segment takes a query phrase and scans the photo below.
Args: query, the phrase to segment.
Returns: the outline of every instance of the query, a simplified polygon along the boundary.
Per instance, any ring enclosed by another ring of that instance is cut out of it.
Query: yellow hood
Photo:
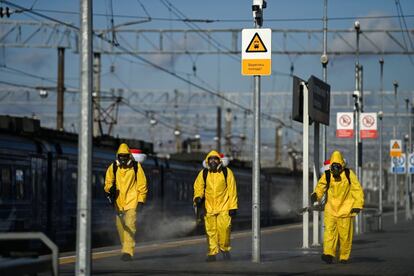
[[[208,159],[213,156],[215,156],[219,158],[221,162],[221,158],[220,155],[217,151],[213,150],[212,151],[208,153],[205,159],[206,164],[208,164]]]
[[[119,147],[117,152],[117,156],[119,154],[130,154],[130,150],[127,144],[126,143],[122,143]]]
[[[345,163],[342,155],[339,151],[334,151],[331,156],[330,161],[331,166],[334,163],[339,163],[342,167],[343,168],[345,167]]]

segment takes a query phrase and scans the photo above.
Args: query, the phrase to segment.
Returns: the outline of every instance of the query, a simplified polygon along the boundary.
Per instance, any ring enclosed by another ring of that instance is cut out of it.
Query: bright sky
[[[163,0],[93,0],[94,29],[111,29],[111,18],[116,25],[147,19],[151,16],[152,21],[129,25],[127,29],[160,29],[164,30],[183,29],[240,29],[253,27],[251,7],[252,1],[240,0],[217,1]],[[237,55],[143,55],[144,58],[187,80],[219,93],[238,92],[252,92],[252,78],[240,75],[240,54]],[[353,30],[354,21],[358,19],[361,23],[361,30],[383,29],[414,30],[414,0],[347,0],[328,0],[328,29]],[[114,56],[104,55],[102,59],[102,90],[107,91],[121,88],[125,90],[160,90],[201,91],[183,81],[150,66],[132,56]],[[52,85],[56,77],[56,49],[18,48],[2,48],[0,55],[0,81],[26,85],[31,87]],[[275,29],[322,29],[323,0],[269,0],[265,9],[263,27]],[[271,68],[276,72],[271,76],[262,78],[262,92],[289,92],[291,88],[291,79],[288,75],[293,65],[294,73],[305,80],[312,74],[322,78],[322,69],[319,55],[309,56],[299,56],[273,55]],[[79,27],[79,1],[15,0],[11,2],[37,13]],[[412,81],[414,65],[414,56],[411,61],[407,55],[384,56],[384,90],[393,90],[392,81],[397,80],[402,91],[413,91]],[[353,91],[355,85],[354,74],[355,56],[330,56],[330,62],[328,66],[328,78],[332,91]],[[379,91],[379,55],[361,56],[360,61],[364,68],[364,90]],[[66,53],[65,70],[65,82],[68,87],[78,88],[79,75],[79,55],[68,49]],[[322,49],[321,36],[295,36],[287,33],[288,40],[287,47],[297,50]],[[48,20],[25,10],[0,21],[0,34],[4,34],[6,28],[1,24],[5,21],[12,20],[37,21],[47,22]],[[382,33],[369,37],[379,49],[391,50],[398,48],[389,37]],[[173,36],[164,36],[165,47],[173,46],[177,49],[183,49],[183,37],[175,33]],[[340,38],[329,35],[328,40],[328,49],[333,50],[351,49]],[[187,42],[190,49],[207,49],[207,42],[198,36],[191,36]],[[404,37],[400,34],[395,36],[413,52],[414,36],[408,37],[406,33]],[[272,45],[274,50],[285,48],[282,35],[273,36]],[[155,35],[146,37],[140,37],[140,45],[152,45],[147,42],[158,43]],[[41,117],[41,112],[28,105],[21,109],[25,116],[34,113]],[[217,41],[222,45],[231,46],[230,36],[216,36]],[[361,39],[361,50],[375,50],[375,46]],[[355,45],[355,32],[343,35],[344,39]],[[117,40],[122,47],[128,48],[132,40],[125,41],[118,35]],[[13,107],[1,105],[4,114],[15,114]],[[200,21],[189,23],[181,19],[200,19]],[[11,71],[3,66],[21,71]],[[8,87],[0,82],[0,88]],[[405,15],[404,20],[397,15]],[[3,2],[2,7],[9,6]],[[37,75],[31,77],[27,73]]]

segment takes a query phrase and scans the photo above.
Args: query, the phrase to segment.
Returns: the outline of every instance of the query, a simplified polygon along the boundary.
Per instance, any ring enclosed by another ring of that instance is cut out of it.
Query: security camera
[[[324,55],[321,55],[320,60],[323,65],[327,65],[329,61],[329,59],[327,55],[326,54],[322,54]]]
[[[47,98],[48,96],[48,91],[45,89],[39,89],[39,96],[42,98]]]
[[[357,90],[355,90],[352,95],[354,98],[359,98],[360,96],[360,92]]]
[[[267,4],[266,1],[262,0],[253,0],[252,10],[255,11],[259,10],[257,9],[262,9],[266,8]]]
[[[266,8],[266,1],[262,0],[253,0],[252,10],[253,12],[253,17],[257,25],[262,26],[263,22],[263,9]]]
[[[150,120],[150,124],[151,126],[155,126],[158,122],[156,119],[152,118]]]
[[[383,111],[379,111],[378,114],[379,119],[382,120],[382,119],[384,115]]]
[[[394,80],[393,83],[394,87],[398,88],[398,82]]]
[[[354,22],[354,26],[355,30],[359,31],[360,29],[360,23],[358,20]]]

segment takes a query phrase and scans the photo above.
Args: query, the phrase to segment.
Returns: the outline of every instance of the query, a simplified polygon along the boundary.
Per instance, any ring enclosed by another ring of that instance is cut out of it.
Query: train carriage
[[[77,208],[77,171],[78,156],[77,135],[41,128],[39,121],[0,115],[0,232],[31,231],[45,232],[63,250],[73,250],[76,238]],[[138,229],[137,234],[140,240],[145,239],[170,238],[197,233],[192,204],[194,180],[201,169],[204,156],[197,159],[184,161],[174,157],[169,159],[156,157],[152,152],[151,147],[141,141],[102,137],[94,140],[92,154],[92,179],[91,184],[92,206],[92,246],[99,246],[117,243],[115,232],[115,212],[106,199],[103,189],[106,169],[115,159],[117,147],[122,142],[126,142],[132,147],[142,147],[147,149],[148,159],[142,163],[148,182],[147,202],[138,214]],[[262,170],[261,179],[261,226],[271,225],[287,219],[297,219],[296,213],[287,211],[283,212],[277,209],[293,209],[300,206],[301,193],[298,176],[289,171]],[[239,210],[233,224],[233,228],[246,228],[251,224],[252,178],[251,167],[232,161],[229,166],[234,172],[237,183]],[[290,206],[279,206],[281,201]]]

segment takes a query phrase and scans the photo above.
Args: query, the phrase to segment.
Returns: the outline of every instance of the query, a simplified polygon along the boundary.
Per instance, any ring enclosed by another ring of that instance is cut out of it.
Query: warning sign
[[[402,152],[402,141],[397,139],[394,139],[390,140],[390,156],[393,157],[400,157]]]
[[[271,75],[271,69],[271,29],[242,29],[242,65],[241,71],[242,75]]]
[[[262,40],[257,32],[256,32],[254,36],[251,41],[246,50],[246,52],[250,53],[253,52],[267,52],[267,50]]]
[[[361,139],[373,139],[377,138],[377,113],[361,113],[360,120],[360,124],[361,128],[360,131]]]
[[[336,137],[339,138],[352,138],[353,136],[353,113],[351,112],[338,112],[337,115],[337,124]]]

